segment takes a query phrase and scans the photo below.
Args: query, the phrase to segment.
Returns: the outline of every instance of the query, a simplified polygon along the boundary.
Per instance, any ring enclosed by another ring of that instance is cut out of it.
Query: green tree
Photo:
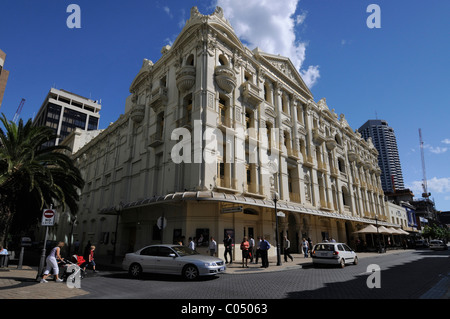
[[[423,229],[422,236],[426,238],[435,239],[445,239],[449,237],[449,232],[447,228],[445,227],[441,227],[437,225],[425,225]]]
[[[18,124],[7,120],[3,113],[1,119],[4,129],[0,129],[0,243],[4,242],[9,228],[18,214],[23,219],[29,216],[30,220],[36,220],[44,207],[48,207],[52,204],[64,210],[68,208],[75,215],[78,210],[79,190],[83,187],[84,183],[79,170],[74,164],[70,157],[66,155],[65,151],[70,151],[69,147],[59,146],[41,147],[44,143],[54,140],[56,136],[51,128],[34,126],[30,118],[24,125],[22,118]],[[17,211],[24,207],[23,203],[28,203],[32,207],[31,211]]]

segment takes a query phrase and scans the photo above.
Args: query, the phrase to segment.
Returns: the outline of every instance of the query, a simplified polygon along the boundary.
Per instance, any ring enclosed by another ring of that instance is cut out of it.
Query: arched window
[[[228,60],[224,55],[220,55],[219,58],[219,65],[225,66],[228,65]]]
[[[194,56],[192,53],[191,56],[190,54],[186,60],[186,65],[194,66]]]

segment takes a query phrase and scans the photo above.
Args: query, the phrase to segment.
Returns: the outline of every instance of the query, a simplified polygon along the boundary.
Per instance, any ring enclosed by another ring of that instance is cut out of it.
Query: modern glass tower
[[[95,101],[78,95],[64,90],[59,90],[52,88],[43,103],[33,123],[36,125],[47,126],[53,129],[59,137],[54,141],[49,142],[44,146],[58,145],[76,128],[80,128],[86,131],[97,130],[99,122],[101,105]]]
[[[396,139],[393,128],[389,127],[386,120],[376,120],[369,120],[364,124],[358,130],[366,140],[370,137],[374,145],[379,152],[378,161],[379,166],[382,171],[381,177],[382,187],[385,192],[393,192],[397,190],[405,189],[399,156]]]

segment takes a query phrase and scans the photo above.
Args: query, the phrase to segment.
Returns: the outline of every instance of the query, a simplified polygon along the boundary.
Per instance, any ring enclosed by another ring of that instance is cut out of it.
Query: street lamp
[[[379,248],[378,252],[381,253],[382,253],[382,250],[380,236],[378,226],[378,219],[376,214],[375,218],[376,222],[377,233],[378,243]]]
[[[276,237],[277,255],[277,266],[280,266],[281,264],[280,246],[279,241],[278,223],[277,204],[278,198],[279,196],[277,192],[276,191],[273,195],[273,199],[275,208],[275,212],[276,228]]]
[[[115,264],[116,248],[116,246],[118,238],[118,227],[119,217],[121,212],[123,208],[123,205],[121,201],[114,209],[116,213],[116,221],[115,236],[113,248],[112,258],[111,263],[114,264]]]

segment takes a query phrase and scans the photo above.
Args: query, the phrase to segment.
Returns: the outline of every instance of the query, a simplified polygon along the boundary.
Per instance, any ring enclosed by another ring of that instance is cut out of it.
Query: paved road
[[[306,263],[300,268],[275,272],[250,273],[244,276],[231,275],[227,274],[194,282],[181,281],[179,277],[155,275],[147,275],[140,280],[130,279],[125,272],[112,272],[93,278],[89,278],[82,281],[82,289],[89,293],[73,297],[79,299],[117,299],[247,299],[265,300],[270,299],[315,299],[320,298],[369,299],[399,299],[444,298],[450,286],[450,251],[443,251],[435,252],[426,250],[404,252],[396,254],[383,254],[361,259],[359,264],[355,266],[348,266],[343,269],[326,267],[317,269]],[[367,267],[372,264],[380,265],[381,288],[368,289],[367,284],[368,277],[374,273],[367,273]]]

